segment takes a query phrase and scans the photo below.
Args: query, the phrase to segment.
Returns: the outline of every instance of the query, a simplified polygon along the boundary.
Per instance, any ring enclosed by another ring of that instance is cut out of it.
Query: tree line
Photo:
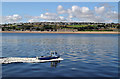
[[[21,24],[23,25],[15,25],[9,24],[11,25],[5,25],[2,27],[2,31],[27,31],[25,30],[34,31],[50,31],[48,30],[54,31],[52,30],[56,31],[58,29],[77,29],[79,31],[115,31],[119,29],[120,28],[119,24],[101,24],[103,25],[91,24],[93,25],[88,24],[84,25],[86,24],[82,25],[83,24],[79,25],[33,25],[31,24],[27,25]]]

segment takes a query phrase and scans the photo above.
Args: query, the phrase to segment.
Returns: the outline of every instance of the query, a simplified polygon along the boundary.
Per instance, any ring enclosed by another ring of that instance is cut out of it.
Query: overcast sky
[[[103,22],[107,23],[114,22],[118,22],[118,3],[116,2],[110,2],[112,3],[105,2],[107,3],[99,2],[3,2],[2,7],[2,19],[3,23],[7,23],[22,22],[32,22],[49,21],[72,21],[89,22]]]

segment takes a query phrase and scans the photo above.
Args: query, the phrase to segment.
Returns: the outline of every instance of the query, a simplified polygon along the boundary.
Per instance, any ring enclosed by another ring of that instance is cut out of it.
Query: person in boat
[[[49,58],[59,58],[61,56],[59,55],[58,55],[56,51],[55,52],[51,52],[51,55],[49,56],[44,57],[44,56],[40,58],[39,57],[36,57],[36,59],[40,59],[43,58],[41,59],[45,58],[44,59],[51,57]]]
[[[51,57],[58,57],[59,56],[56,51],[55,52],[51,52]]]

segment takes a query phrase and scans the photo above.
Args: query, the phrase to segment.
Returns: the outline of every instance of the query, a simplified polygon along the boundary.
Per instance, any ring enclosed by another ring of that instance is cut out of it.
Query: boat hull
[[[56,57],[45,57],[37,58],[40,60],[47,60],[56,59],[60,57],[58,56]]]

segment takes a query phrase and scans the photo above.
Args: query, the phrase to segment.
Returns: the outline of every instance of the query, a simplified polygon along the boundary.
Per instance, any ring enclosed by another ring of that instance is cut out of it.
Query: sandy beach
[[[0,31],[0,33],[53,33],[66,34],[120,34],[119,32],[116,32],[110,31],[111,32],[107,31],[85,31],[71,32],[55,32],[41,31]]]

